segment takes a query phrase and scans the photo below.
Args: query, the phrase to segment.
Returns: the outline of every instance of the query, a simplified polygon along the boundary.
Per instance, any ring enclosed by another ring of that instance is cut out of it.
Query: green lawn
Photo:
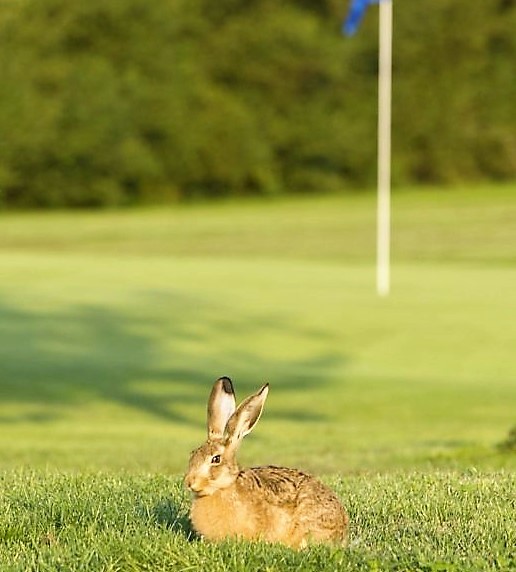
[[[0,218],[0,469],[5,490],[17,491],[4,498],[4,517],[0,517],[0,569],[8,569],[9,554],[17,554],[12,570],[59,570],[78,570],[141,569],[244,570],[251,561],[261,569],[332,570],[344,565],[350,569],[434,570],[447,569],[509,569],[514,562],[514,453],[498,450],[516,420],[516,187],[400,192],[393,199],[393,295],[379,300],[374,290],[374,196],[300,198],[101,213],[3,213]],[[178,480],[192,448],[204,438],[206,397],[215,378],[223,374],[232,376],[239,398],[269,380],[272,389],[260,424],[242,446],[241,462],[295,465],[317,473],[334,485],[350,510],[357,540],[347,551],[310,550],[300,555],[272,547],[213,546],[187,541],[184,520],[186,501]],[[149,513],[177,510],[182,517],[178,527]],[[485,555],[486,534],[493,535],[497,549]],[[47,494],[54,500],[47,506],[30,513]],[[475,510],[491,523],[484,532]],[[81,487],[77,507],[73,502],[76,487]],[[141,494],[146,514],[137,513]],[[221,565],[209,569],[207,559]],[[134,537],[134,545],[120,551]]]
[[[2,479],[2,484],[7,485],[0,499],[0,570],[12,572],[63,570],[96,572],[137,570],[214,572],[227,571],[246,572],[250,570],[332,572],[339,570],[359,571],[408,570],[415,572],[445,572],[491,570],[514,570],[515,562],[516,528],[514,490],[516,478],[508,474],[482,475],[472,472],[465,474],[401,474],[354,476],[329,481],[346,504],[351,520],[350,543],[346,549],[319,547],[296,552],[281,546],[230,541],[216,546],[193,537],[188,524],[188,501],[178,481],[162,475],[106,474],[83,473],[75,476],[44,472],[15,472]]]

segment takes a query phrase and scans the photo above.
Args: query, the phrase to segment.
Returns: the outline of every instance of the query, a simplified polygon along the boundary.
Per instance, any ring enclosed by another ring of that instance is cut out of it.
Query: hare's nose
[[[189,490],[193,492],[198,492],[200,488],[196,487],[196,486],[194,478],[188,475],[186,475],[184,479],[184,486]]]

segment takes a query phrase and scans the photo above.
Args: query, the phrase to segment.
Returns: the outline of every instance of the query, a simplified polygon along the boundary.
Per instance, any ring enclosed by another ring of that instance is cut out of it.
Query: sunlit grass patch
[[[283,570],[450,570],[510,570],[515,563],[516,507],[513,492],[516,484],[514,476],[503,472],[487,474],[463,473],[401,473],[379,476],[356,476],[329,480],[350,512],[352,534],[347,548],[314,547],[298,552],[276,545],[229,540],[219,544],[208,543],[191,534],[187,515],[189,502],[178,479],[159,476],[114,473],[69,475],[34,472],[3,472],[2,479],[4,493],[0,502],[0,565],[3,570],[86,570],[194,570],[198,571]]]

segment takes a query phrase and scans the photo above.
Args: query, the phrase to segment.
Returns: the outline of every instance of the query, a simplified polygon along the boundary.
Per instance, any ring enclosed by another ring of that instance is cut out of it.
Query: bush
[[[279,4],[270,0],[221,0],[216,3],[206,0],[92,0],[80,4],[63,0],[25,0],[0,4],[0,63],[3,72],[0,89],[0,200],[8,207],[112,206],[209,196],[327,190],[372,185],[376,171],[376,102],[377,58],[376,9],[371,9],[357,37],[342,39],[339,25],[347,6],[335,1],[292,0]],[[397,182],[442,182],[488,178],[506,179],[516,175],[516,119],[513,111],[516,89],[513,77],[516,17],[514,1],[472,5],[463,0],[413,2],[398,0],[395,17],[393,128],[393,173]]]

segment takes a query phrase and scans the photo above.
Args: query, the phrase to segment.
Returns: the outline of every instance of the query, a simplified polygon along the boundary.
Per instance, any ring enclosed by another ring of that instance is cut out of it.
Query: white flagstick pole
[[[378,193],[377,216],[377,291],[379,296],[387,296],[390,291],[390,212],[391,144],[391,87],[392,65],[392,0],[380,0],[379,5],[379,68],[378,91]]]

